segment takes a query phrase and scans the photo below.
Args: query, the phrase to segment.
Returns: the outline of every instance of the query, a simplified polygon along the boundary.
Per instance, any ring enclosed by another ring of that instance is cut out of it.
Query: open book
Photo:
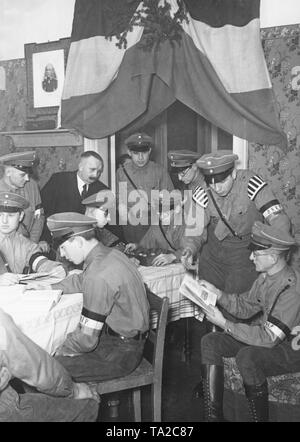
[[[200,282],[193,278],[190,274],[186,274],[184,277],[180,287],[179,292],[186,297],[196,304],[206,313],[211,313],[210,305],[216,306],[217,295],[208,289],[204,286],[200,284]]]

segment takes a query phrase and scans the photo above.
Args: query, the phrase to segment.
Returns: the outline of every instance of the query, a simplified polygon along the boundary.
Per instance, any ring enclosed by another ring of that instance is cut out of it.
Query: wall
[[[0,66],[4,67],[6,74],[6,91],[0,90],[0,132],[9,131],[18,131],[25,130],[26,124],[26,102],[27,94],[26,67],[24,59],[17,59],[0,62]],[[52,173],[64,170],[72,170],[76,169],[80,155],[83,151],[83,146],[81,147],[60,147],[38,148],[36,150],[40,163],[36,171],[40,186],[42,187],[50,177]],[[10,143],[8,138],[4,137],[0,137],[0,155],[13,151],[13,147]]]
[[[275,97],[279,109],[281,126],[287,135],[288,142],[287,147],[267,146],[251,143],[249,150],[249,166],[270,181],[278,198],[282,201],[286,210],[292,221],[296,233],[300,234],[300,48],[299,43],[300,25],[293,25],[265,29],[261,31],[265,55],[274,89]]]
[[[299,187],[300,175],[300,91],[300,53],[299,44],[300,24],[282,27],[268,28],[261,31],[265,53],[280,113],[281,124],[288,137],[288,146],[284,148],[254,144],[250,144],[249,155],[249,166],[270,181],[277,195],[284,205],[287,212],[291,218],[296,231],[300,233],[300,191]],[[27,88],[25,64],[24,59],[0,61],[6,72],[6,91],[0,91],[0,131],[25,130]],[[45,148],[37,149],[40,160],[38,171],[40,186],[44,184],[52,173],[61,170],[71,170],[76,168],[78,158],[84,147],[75,148],[70,147],[66,148]],[[10,152],[11,147],[5,138],[0,136],[0,153]]]

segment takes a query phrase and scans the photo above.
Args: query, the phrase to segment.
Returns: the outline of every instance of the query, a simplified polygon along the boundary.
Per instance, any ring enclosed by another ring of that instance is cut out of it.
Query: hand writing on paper
[[[20,277],[18,274],[10,273],[7,272],[1,275],[0,276],[0,285],[7,286],[13,285],[19,283]]]
[[[32,281],[27,284],[26,285],[26,290],[51,290],[52,288],[50,284],[45,282],[37,281]]]

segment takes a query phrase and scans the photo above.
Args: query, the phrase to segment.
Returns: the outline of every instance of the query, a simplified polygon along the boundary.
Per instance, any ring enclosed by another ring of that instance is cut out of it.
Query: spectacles
[[[252,251],[252,253],[255,258],[260,256],[269,255],[270,255],[270,253],[268,250],[267,252],[261,251]]]
[[[182,178],[187,175],[188,172],[190,171],[191,167],[189,167],[185,169],[179,172],[178,171],[178,175]]]

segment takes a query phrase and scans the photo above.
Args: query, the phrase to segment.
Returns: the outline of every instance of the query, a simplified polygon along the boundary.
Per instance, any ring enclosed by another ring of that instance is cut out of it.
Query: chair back
[[[165,337],[168,314],[169,299],[166,297],[161,298],[154,294],[147,288],[147,295],[150,306],[150,329],[148,337],[145,346],[144,356],[152,365],[155,373],[162,377],[162,371]],[[154,311],[158,317],[156,329],[151,328],[151,316]]]

